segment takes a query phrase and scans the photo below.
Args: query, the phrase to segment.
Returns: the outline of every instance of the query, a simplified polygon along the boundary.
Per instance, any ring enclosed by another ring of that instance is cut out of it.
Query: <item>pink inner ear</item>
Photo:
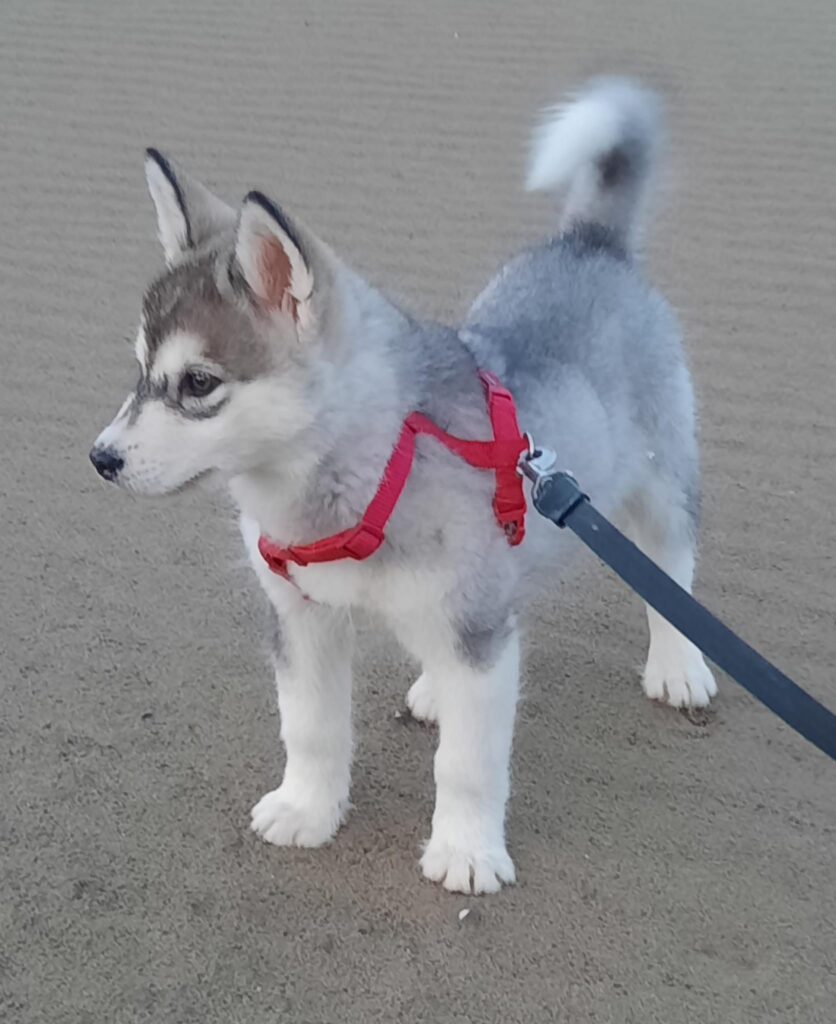
[[[290,291],[292,272],[290,260],[278,238],[272,237],[262,241],[259,254],[259,268],[265,296],[265,305],[271,309],[279,309],[296,320],[298,303]]]

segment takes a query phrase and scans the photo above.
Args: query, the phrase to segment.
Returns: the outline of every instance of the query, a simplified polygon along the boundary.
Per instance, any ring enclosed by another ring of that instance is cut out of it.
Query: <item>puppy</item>
[[[149,149],[145,168],[167,267],[146,291],[136,345],[141,380],[90,452],[100,476],[135,494],[168,495],[211,473],[223,479],[237,504],[244,545],[277,617],[275,667],[286,765],[282,782],[252,809],[252,829],[274,845],[320,846],[334,837],[348,809],[351,759],[352,608],[359,605],[380,615],[424,669],[406,697],[414,716],[439,723],[432,830],[420,861],[424,875],[451,890],[487,894],[516,879],[504,828],[520,657],[517,615],[535,573],[550,579],[571,559],[573,540],[532,515],[523,544],[512,546],[493,515],[494,476],[468,465],[432,436],[418,436],[411,472],[376,553],[365,559],[290,566],[284,576],[273,571],[259,551],[260,536],[282,545],[308,544],[356,525],[376,492],[408,416],[417,411],[457,438],[485,440],[493,436],[479,370],[493,372],[514,395],[520,426],[557,451],[606,515],[621,514],[634,541],[683,587],[690,588],[694,570],[698,499],[698,464],[693,393],[674,314],[643,277],[635,256],[636,234],[660,149],[660,112],[656,97],[629,81],[593,81],[566,106],[548,115],[534,138],[527,187],[554,193],[560,209],[558,233],[510,260],[488,284],[459,328],[422,322],[400,310],[349,268],[318,237],[260,192],[250,192],[236,210]],[[642,685],[647,696],[677,706],[707,704],[717,687],[699,651],[649,608],[650,647]]]

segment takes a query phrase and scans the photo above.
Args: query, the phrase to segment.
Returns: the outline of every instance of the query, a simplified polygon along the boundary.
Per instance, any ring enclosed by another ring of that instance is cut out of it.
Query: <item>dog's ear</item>
[[[145,166],[146,180],[157,214],[158,234],[167,263],[171,263],[185,251],[200,245],[218,231],[232,226],[235,222],[235,211],[200,183],[174,167],[158,150],[150,148],[146,151]]]
[[[260,192],[252,191],[245,198],[240,214],[235,249],[235,258],[241,274],[257,304],[265,311],[290,317],[299,328],[307,327],[312,321],[314,288],[323,283],[314,279],[326,270],[318,256],[320,246],[313,237],[291,222],[283,212]]]

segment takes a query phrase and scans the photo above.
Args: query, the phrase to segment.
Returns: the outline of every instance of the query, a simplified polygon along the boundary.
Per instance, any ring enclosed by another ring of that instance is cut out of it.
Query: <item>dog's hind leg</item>
[[[627,503],[627,533],[640,549],[690,594],[694,574],[696,546],[696,500],[689,500],[687,489],[654,473],[647,486]],[[717,691],[715,680],[700,651],[653,609],[647,606],[650,640],[648,656],[642,679],[644,691],[649,698],[666,702],[675,707],[706,706]]]
[[[438,708],[438,701],[432,676],[427,671],[423,671],[419,677],[412,685],[407,693],[406,700],[407,707],[414,718],[432,724],[437,723],[439,715]]]

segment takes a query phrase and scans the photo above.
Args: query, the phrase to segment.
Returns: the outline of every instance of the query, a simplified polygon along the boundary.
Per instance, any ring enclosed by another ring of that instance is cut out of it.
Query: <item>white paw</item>
[[[513,884],[516,878],[513,862],[501,842],[493,845],[476,842],[472,844],[432,838],[426,847],[420,862],[423,873],[430,880],[442,883],[446,890],[468,894],[484,894],[498,892],[503,883]]]
[[[318,847],[332,839],[342,823],[347,802],[312,801],[295,795],[284,786],[267,793],[251,810],[251,828],[269,843],[282,846]]]
[[[645,694],[652,699],[666,702],[674,707],[705,707],[717,692],[716,682],[701,653],[694,646],[681,644],[665,646],[655,652],[652,648],[643,676],[643,686]]]
[[[438,723],[438,707],[430,678],[425,671],[413,684],[407,693],[406,704],[414,718],[431,723]]]

